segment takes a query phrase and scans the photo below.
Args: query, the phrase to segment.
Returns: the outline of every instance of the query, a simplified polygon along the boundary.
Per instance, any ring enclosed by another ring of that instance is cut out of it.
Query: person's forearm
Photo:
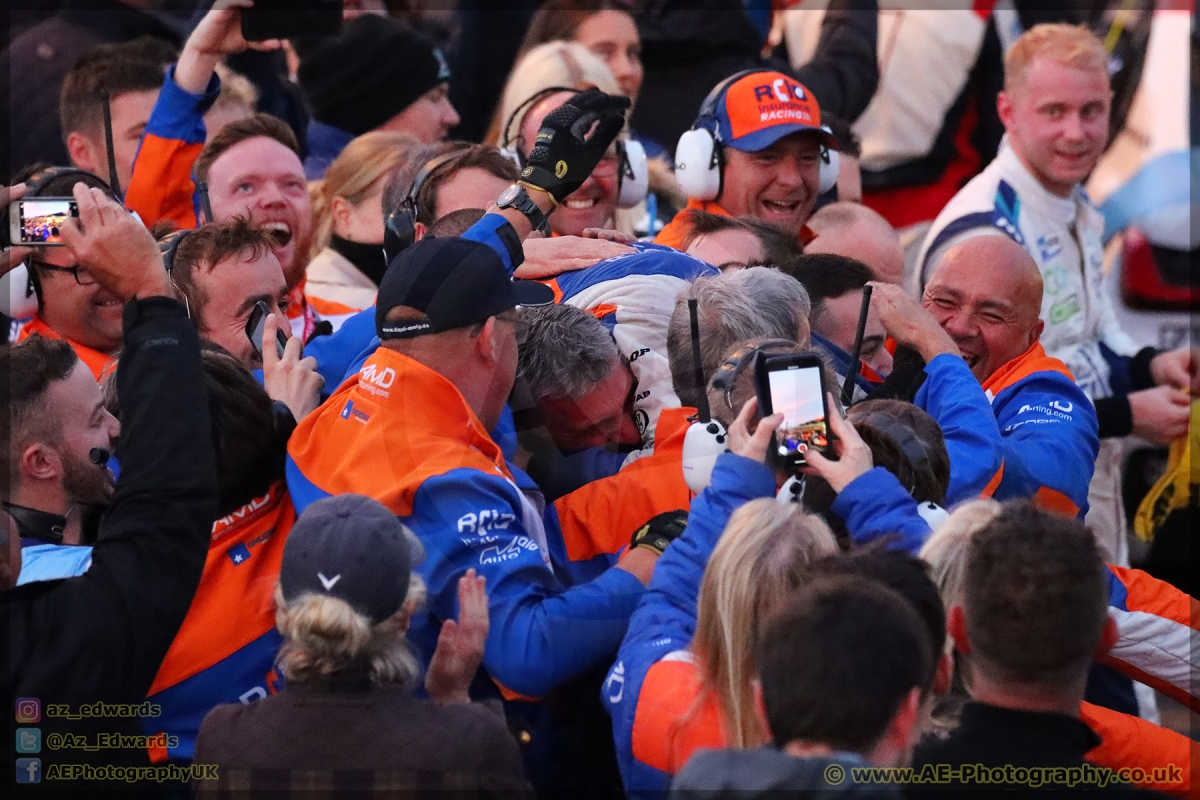
[[[514,208],[500,209],[495,203],[487,209],[487,213],[502,215],[510,223],[520,239],[524,240],[534,229],[529,219],[521,212]],[[523,184],[528,195],[534,203],[544,214],[548,215],[555,209],[555,204],[550,194],[542,190]]]
[[[204,94],[222,56],[202,52],[185,46],[174,72],[174,80],[177,86],[187,92],[198,95]]]

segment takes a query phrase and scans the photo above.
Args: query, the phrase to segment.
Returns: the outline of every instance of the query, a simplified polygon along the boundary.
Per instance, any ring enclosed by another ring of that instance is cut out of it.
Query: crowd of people
[[[115,2],[18,17],[6,54],[33,85],[53,88],[58,113],[10,97],[8,215],[38,198],[72,203],[48,242],[11,240],[3,253],[0,301],[10,334],[0,353],[7,426],[0,606],[10,651],[2,676],[13,744],[0,775],[6,789],[159,794],[604,797],[957,796],[970,792],[1070,790],[1082,796],[1193,796],[1200,743],[1158,704],[1200,713],[1200,609],[1194,581],[1148,567],[1133,530],[1175,562],[1196,563],[1173,531],[1188,530],[1195,509],[1200,347],[1155,347],[1122,328],[1113,278],[1141,240],[1161,283],[1193,248],[1166,169],[1105,166],[1171,57],[1186,106],[1188,45],[1175,41],[1187,10],[1045,11],[1020,2],[991,10],[887,12],[871,0],[833,0],[819,12],[737,0],[694,3],[552,0],[424,14],[369,0],[345,0],[341,29],[293,39],[247,40],[242,25],[255,0],[221,0],[186,14]],[[1147,494],[1123,484],[1129,449],[1167,447],[1164,472]],[[1135,209],[1123,187],[1094,181],[1124,169],[1123,180],[1158,194]],[[774,376],[809,368],[784,402]]]

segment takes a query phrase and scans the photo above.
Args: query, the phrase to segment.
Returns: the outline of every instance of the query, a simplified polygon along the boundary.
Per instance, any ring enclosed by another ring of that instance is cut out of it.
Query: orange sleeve
[[[147,132],[142,142],[125,197],[126,206],[137,213],[148,227],[168,219],[179,229],[192,229],[197,227],[197,216],[194,204],[195,185],[192,179],[191,170],[204,145],[203,143],[188,143],[180,139],[164,138]]]
[[[1191,796],[1191,767],[1200,752],[1200,744],[1183,735],[1139,718],[1087,703],[1081,705],[1081,719],[1101,737],[1102,743],[1087,753],[1087,760],[1098,766],[1107,767],[1121,774],[1140,787],[1183,797]]]

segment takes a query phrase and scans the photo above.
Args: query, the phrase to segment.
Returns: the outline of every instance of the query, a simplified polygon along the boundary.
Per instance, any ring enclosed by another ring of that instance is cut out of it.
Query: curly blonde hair
[[[281,588],[276,588],[276,625],[285,640],[276,662],[288,683],[320,683],[328,680],[335,674],[357,665],[365,668],[373,684],[400,684],[410,690],[416,687],[420,674],[420,667],[405,639],[411,617],[425,602],[426,586],[416,573],[410,575],[408,595],[403,606],[392,616],[374,625],[343,600],[332,596],[304,593],[290,602],[284,600]]]

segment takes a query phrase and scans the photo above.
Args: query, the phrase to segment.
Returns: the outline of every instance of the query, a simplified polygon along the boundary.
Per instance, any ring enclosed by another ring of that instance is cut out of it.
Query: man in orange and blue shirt
[[[920,306],[896,286],[874,282],[873,302],[890,337],[917,350],[926,361],[925,378],[913,401],[942,425],[952,463],[948,503],[983,495],[1002,500],[1027,497],[1046,510],[1082,518],[1099,443],[1096,411],[1062,362],[1046,355],[1039,340],[1043,324],[1038,318],[1043,285],[1035,263],[1021,247],[1002,237],[975,237],[951,249],[930,278]]]

